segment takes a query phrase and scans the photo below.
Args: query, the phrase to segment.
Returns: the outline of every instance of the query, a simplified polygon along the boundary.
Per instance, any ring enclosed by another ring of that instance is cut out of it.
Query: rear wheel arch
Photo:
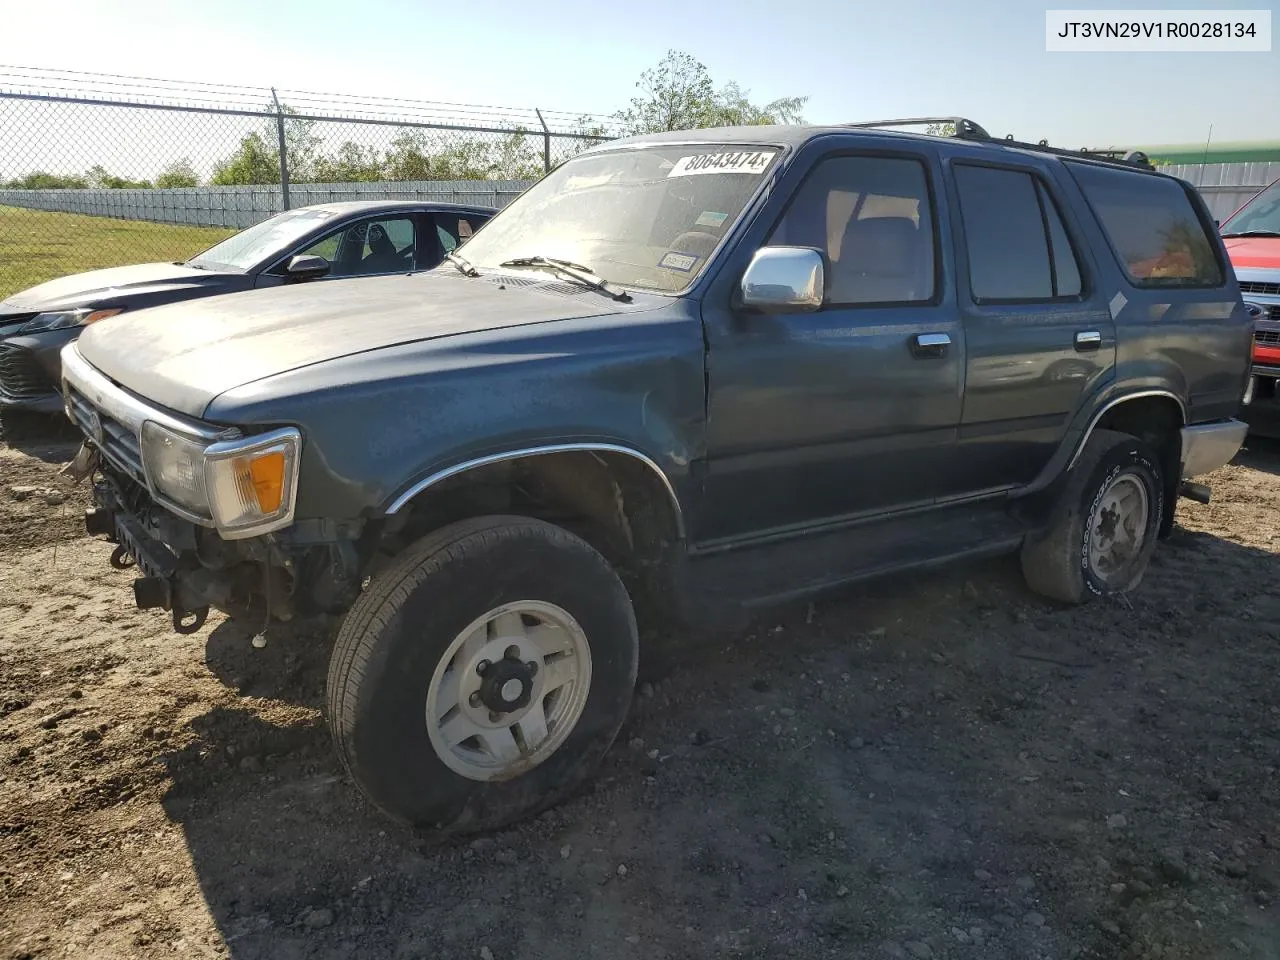
[[[1077,458],[1096,430],[1108,430],[1136,437],[1150,446],[1159,459],[1164,488],[1163,509],[1160,526],[1160,536],[1167,536],[1172,530],[1181,480],[1182,451],[1181,446],[1181,428],[1186,425],[1186,412],[1182,401],[1174,394],[1162,391],[1150,391],[1115,399],[1105,406],[1095,418],[1079,447]]]

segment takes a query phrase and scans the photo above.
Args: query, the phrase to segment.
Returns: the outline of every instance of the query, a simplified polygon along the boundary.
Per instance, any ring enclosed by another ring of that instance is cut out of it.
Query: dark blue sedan
[[[407,273],[433,268],[495,213],[493,208],[413,201],[371,201],[321,204],[288,210],[242,231],[185,262],[140,264],[85,272],[40,284],[0,301],[0,407],[52,413],[61,410],[59,352],[87,325],[120,313],[168,303],[290,283],[339,280],[344,278]]]

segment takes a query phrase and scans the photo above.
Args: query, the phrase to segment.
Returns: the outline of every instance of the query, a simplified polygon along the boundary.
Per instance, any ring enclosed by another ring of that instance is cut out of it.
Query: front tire
[[[533,814],[562,800],[592,772],[625,721],[636,679],[638,644],[636,621],[626,589],[605,559],[583,540],[550,523],[523,517],[489,517],[455,523],[427,536],[376,578],[353,606],[339,632],[328,676],[327,712],[338,755],[358,787],[377,807],[400,821],[453,834],[489,830]]]
[[[1026,539],[1021,554],[1022,570],[1030,588],[1046,597],[1069,604],[1126,593],[1139,585],[1156,545],[1164,513],[1165,486],[1159,458],[1147,443],[1133,436],[1109,430],[1095,430],[1090,437],[1074,469],[1069,474],[1046,529]]]

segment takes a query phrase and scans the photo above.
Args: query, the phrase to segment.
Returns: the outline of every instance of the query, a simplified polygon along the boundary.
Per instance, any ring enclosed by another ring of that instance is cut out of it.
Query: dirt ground
[[[1280,444],[1259,441],[1213,478],[1213,505],[1187,503],[1133,600],[1061,611],[1028,594],[1009,560],[883,582],[777,616],[692,654],[664,681],[638,690],[632,717],[590,792],[535,821],[498,835],[443,845],[382,821],[341,777],[320,712],[331,625],[273,633],[262,651],[232,625],[213,621],[195,637],[172,635],[163,616],[132,610],[130,575],[107,565],[111,548],[79,533],[83,496],[55,473],[72,448],[25,432],[0,445],[0,958],[90,957],[377,958],[980,958],[1280,958],[1280,479]]]

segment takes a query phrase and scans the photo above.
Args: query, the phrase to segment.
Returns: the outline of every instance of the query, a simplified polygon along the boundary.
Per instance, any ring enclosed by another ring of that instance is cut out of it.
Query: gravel
[[[130,573],[109,568],[110,546],[82,536],[83,488],[65,487],[66,505],[4,494],[15,486],[62,490],[57,457],[1,447],[0,452],[0,808],[0,958],[220,956],[231,959],[436,957],[583,960],[586,956],[1053,960],[1264,960],[1280,941],[1280,826],[1276,817],[1275,740],[1280,730],[1280,446],[1252,452],[1211,478],[1213,504],[1179,504],[1178,527],[1129,601],[1066,610],[1028,595],[1011,560],[895,578],[774,613],[741,635],[690,646],[667,674],[640,688],[623,738],[588,787],[545,815],[484,837],[448,841],[389,822],[360,797],[335,759],[321,711],[332,622],[273,628],[264,649],[216,616],[194,637],[173,636],[165,617],[131,608]]]

